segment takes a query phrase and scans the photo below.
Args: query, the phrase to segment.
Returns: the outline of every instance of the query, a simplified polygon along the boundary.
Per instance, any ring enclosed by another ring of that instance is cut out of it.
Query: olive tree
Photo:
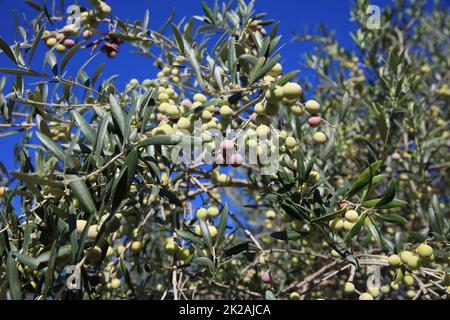
[[[37,17],[18,28],[21,39],[11,44],[0,38],[1,49],[16,67],[1,69],[0,102],[3,135],[17,134],[21,138],[14,151],[19,170],[9,171],[2,165],[0,218],[0,294],[5,299],[219,299],[390,298],[444,298],[448,293],[448,225],[438,199],[447,184],[445,156],[446,138],[433,122],[448,99],[448,58],[438,50],[447,39],[429,36],[437,31],[448,35],[448,17],[436,9],[430,16],[419,16],[414,9],[398,5],[383,14],[383,32],[359,27],[354,36],[360,52],[347,51],[327,34],[316,37],[318,53],[312,53],[306,61],[316,70],[320,80],[315,91],[302,89],[309,87],[307,80],[297,78],[298,72],[280,64],[282,44],[278,29],[279,23],[256,11],[254,1],[218,2],[212,7],[202,3],[203,14],[176,22],[173,14],[157,31],[149,27],[149,10],[141,21],[129,22],[103,1],[91,0],[89,7],[70,6],[68,10],[28,2],[37,12]],[[103,75],[104,62],[91,74],[86,71],[100,53],[113,60],[119,55],[141,54],[151,60],[160,71],[146,80],[130,79],[124,88],[119,88],[114,75]],[[72,75],[67,66],[84,49],[94,54]],[[45,69],[33,68],[41,46],[48,47],[40,58]],[[359,1],[353,11],[355,18],[364,13],[367,3]],[[415,68],[426,67],[428,76],[419,78]],[[80,283],[74,287],[67,280],[72,272]],[[411,34],[405,20],[418,20]],[[447,109],[442,110],[441,128],[446,126]],[[438,172],[433,180],[427,175],[431,165]],[[395,173],[402,172],[398,184]],[[426,111],[435,104],[434,113]]]

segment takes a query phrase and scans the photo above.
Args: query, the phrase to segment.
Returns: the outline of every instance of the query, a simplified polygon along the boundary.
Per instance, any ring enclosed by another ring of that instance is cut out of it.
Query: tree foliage
[[[370,29],[365,25],[367,1],[356,1],[351,17],[360,23],[352,35],[357,50],[344,49],[324,26],[317,35],[294,34],[294,40],[315,42],[315,51],[304,57],[305,65],[316,72],[315,86],[297,76],[299,70],[288,70],[280,64],[283,45],[278,30],[279,23],[256,11],[254,1],[202,4],[202,14],[175,23],[174,14],[157,31],[150,28],[148,10],[141,21],[122,20],[106,2],[92,0],[89,7],[81,7],[80,26],[67,23],[66,8],[52,9],[28,0],[38,17],[18,27],[19,38],[11,45],[0,38],[0,48],[16,67],[1,68],[0,97],[2,136],[15,134],[21,138],[14,150],[18,170],[8,170],[1,163],[2,175],[0,218],[0,297],[7,299],[302,299],[335,298],[364,299],[448,299],[448,195],[448,103],[450,94],[448,64],[449,18],[447,9],[437,2],[431,11],[423,13],[424,2],[397,1],[383,11],[380,29]],[[114,59],[117,55],[138,54],[149,58],[161,71],[141,82],[132,78],[122,91],[116,83],[117,75],[103,75],[104,63],[97,65],[91,75],[87,70],[99,53]],[[68,67],[80,50],[92,50],[93,56],[73,74]],[[70,290],[66,282],[70,265],[79,272],[82,290]],[[42,57],[37,48],[47,46]],[[40,58],[43,68],[35,67]]]

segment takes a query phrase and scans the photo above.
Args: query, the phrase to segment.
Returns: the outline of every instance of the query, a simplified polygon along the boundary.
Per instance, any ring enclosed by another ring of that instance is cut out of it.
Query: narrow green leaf
[[[96,140],[94,149],[95,151],[95,159],[98,166],[100,164],[100,160],[102,153],[104,145],[104,140],[107,134],[108,124],[110,117],[105,115],[101,121],[100,127],[97,132]]]
[[[301,238],[301,234],[295,231],[291,230],[286,230],[288,231],[284,231],[274,232],[269,235],[275,239],[287,241],[292,240],[297,240]]]
[[[29,53],[28,60],[28,65],[31,65],[32,60],[36,49],[38,45],[41,40],[43,33],[45,30],[45,25],[42,25],[40,29],[36,35],[33,42]]]
[[[93,131],[91,127],[87,121],[86,121],[82,115],[75,110],[72,110],[72,114],[80,127],[81,130],[88,142],[92,143],[90,144],[95,144],[96,139]]]
[[[372,177],[373,179],[373,174],[378,171],[381,165],[381,160],[378,160],[363,171],[346,195],[346,198],[350,197],[354,195],[360,191],[370,183],[371,171],[372,173]]]
[[[291,71],[285,74],[278,79],[276,80],[276,84],[280,86],[282,86],[287,83],[295,77],[300,71],[301,70],[293,70],[295,71]]]
[[[178,46],[179,50],[183,55],[185,51],[184,41],[183,36],[176,25],[172,23],[172,27],[176,42]]]
[[[80,41],[82,42],[79,42],[68,51],[64,56],[61,62],[60,70],[60,74],[62,74],[65,67],[69,61],[75,54],[84,43],[84,41]]]
[[[208,6],[204,0],[202,3],[202,7],[206,16],[210,21],[210,23],[214,23],[215,19],[214,21],[214,16],[211,10]]]
[[[35,132],[38,138],[46,149],[55,155],[60,161],[64,162],[66,159],[66,153],[51,139],[47,136],[39,132]],[[70,158],[68,164],[71,167],[75,166],[72,158]]]
[[[220,222],[218,230],[218,234],[217,236],[216,243],[217,247],[221,247],[219,246],[224,242],[226,234],[226,229],[229,212],[227,203],[226,202],[222,209],[220,215]]]
[[[348,242],[351,239],[358,234],[364,224],[366,217],[366,213],[364,213],[360,215],[357,221],[350,230],[349,230],[344,239],[344,242]]]
[[[16,57],[13,51],[7,43],[1,36],[0,38],[0,49],[4,50],[3,51],[10,59],[15,65],[18,65],[18,62]]]
[[[147,138],[140,142],[137,146],[138,148],[145,147],[151,145],[175,145],[179,143],[183,140],[183,137],[178,135],[158,135]]]
[[[21,300],[22,298],[21,284],[16,262],[11,253],[10,253],[7,258],[6,264],[7,280],[8,278],[9,287],[9,291],[13,300]]]
[[[36,72],[18,69],[0,68],[0,73],[11,74],[22,75],[26,76],[30,76],[41,77],[42,75]]]
[[[197,257],[193,259],[192,264],[194,266],[201,267],[205,267],[209,270],[211,274],[214,274],[216,269],[214,264],[209,258],[205,257]]]
[[[392,223],[403,224],[404,224],[408,221],[405,218],[397,214],[379,214],[379,217],[384,220]]]
[[[38,186],[41,185],[45,185],[58,188],[62,188],[63,184],[61,182],[50,180],[36,175],[21,173],[23,172],[11,172],[10,174],[23,182]]]
[[[211,253],[212,251],[213,253],[213,246],[211,236],[207,225],[204,220],[200,219],[199,218],[198,222],[202,232],[203,237]]]
[[[182,238],[190,241],[200,246],[203,246],[203,242],[202,242],[201,238],[195,235],[191,232],[186,231],[182,230],[176,230],[176,233]]]
[[[390,181],[387,189],[385,193],[378,203],[374,206],[376,207],[380,207],[391,202],[393,200],[394,200],[396,193],[396,185],[395,181]]]
[[[119,129],[121,133],[123,138],[125,138],[125,117],[124,113],[122,109],[119,105],[115,97],[111,94],[109,97],[110,104],[112,116]]]
[[[89,213],[94,214],[96,213],[96,207],[89,190],[84,180],[81,180],[78,176],[74,175],[67,175],[67,178],[69,181],[72,180],[74,181],[69,184],[75,196],[80,202],[80,203]]]

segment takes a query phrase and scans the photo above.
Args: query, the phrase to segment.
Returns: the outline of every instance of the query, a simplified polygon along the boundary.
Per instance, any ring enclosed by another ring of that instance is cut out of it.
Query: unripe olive
[[[192,123],[191,123],[190,119],[185,117],[181,117],[178,121],[177,123],[177,127],[180,129],[184,129],[185,130],[190,128]]]
[[[354,223],[358,220],[359,216],[357,212],[354,210],[348,210],[345,214],[345,219],[350,222],[353,223]]]
[[[414,290],[407,290],[406,295],[408,296],[406,297],[413,298],[417,295],[417,292]]]
[[[177,106],[171,104],[167,106],[165,113],[169,118],[174,119],[178,119],[180,116],[180,112]]]
[[[232,116],[233,114],[233,110],[229,107],[231,106],[225,105],[224,105],[220,107],[220,112],[221,116],[227,118]]]
[[[188,248],[182,248],[184,249],[180,249],[177,253],[177,255],[180,260],[184,261],[188,260],[190,256],[190,252]]]
[[[46,45],[49,47],[53,47],[57,42],[56,38],[49,38],[48,40],[47,38]]]
[[[177,253],[178,249],[178,245],[172,240],[168,242],[165,247],[165,251],[168,255],[173,256]]]
[[[283,95],[288,99],[297,99],[301,96],[302,90],[301,86],[296,83],[290,82],[288,83],[286,83],[283,87]]]
[[[414,283],[414,278],[409,274],[405,274],[403,278],[403,282],[408,286],[412,286]]]
[[[282,65],[279,63],[278,63],[270,69],[268,73],[270,76],[275,77],[281,74],[282,72]]]
[[[317,101],[313,100],[308,100],[305,104],[305,109],[310,113],[315,114],[320,112],[320,105]]]
[[[0,197],[2,197],[7,194],[8,188],[6,187],[0,187]]]
[[[296,139],[293,137],[287,137],[285,143],[286,147],[290,150],[294,149],[298,144]]]
[[[296,105],[292,105],[291,108],[292,113],[297,117],[299,117],[303,114],[303,110],[300,106]]]
[[[416,249],[416,251],[420,257],[424,258],[428,258],[432,256],[433,252],[433,248],[427,244],[425,243],[421,243]]]
[[[203,110],[201,114],[201,118],[202,120],[207,122],[211,120],[213,116],[213,114],[208,110]]]
[[[131,249],[133,252],[137,252],[141,251],[142,247],[142,242],[140,241],[133,241],[131,245]]]
[[[73,25],[67,25],[63,27],[62,32],[66,34],[75,34],[79,31],[78,30],[75,26],[75,25],[71,24]]]
[[[368,291],[372,297],[376,298],[379,295],[379,291],[378,287],[370,287],[369,286]]]
[[[76,223],[76,230],[77,234],[81,234],[83,231],[87,223],[87,221],[85,220],[77,220]]]
[[[366,292],[364,293],[363,293],[359,296],[359,300],[373,300],[373,296],[370,294]]]
[[[200,93],[196,93],[193,97],[193,100],[196,102],[198,102],[202,104],[206,102],[207,100],[206,96]]]
[[[223,185],[228,183],[230,179],[226,174],[221,174],[217,177],[217,181],[218,183]]]
[[[217,217],[220,213],[218,208],[214,206],[210,206],[207,211],[207,215],[211,218]]]
[[[98,246],[96,246],[92,248],[88,248],[86,256],[88,261],[91,263],[93,263],[97,261],[101,258],[102,251],[100,247]]]
[[[118,289],[120,287],[121,283],[120,279],[114,278],[116,279],[112,279],[110,283],[111,284],[111,288],[114,289]]]
[[[332,249],[331,251],[331,255],[336,258],[340,258],[341,256],[336,250]]]
[[[106,14],[110,14],[112,10],[110,6],[106,4],[103,4],[100,8],[102,12],[102,13]]]
[[[112,247],[108,247],[106,254],[107,259],[108,258],[111,258],[114,254],[114,249]]]
[[[270,132],[270,128],[266,125],[262,124],[257,127],[256,132],[257,136],[261,138],[267,138]]]
[[[112,59],[116,57],[117,53],[116,51],[112,50],[113,51],[109,51],[107,54],[108,58]]]
[[[118,254],[121,255],[126,251],[126,250],[125,246],[121,245],[119,245],[117,249]]]
[[[87,235],[87,238],[92,241],[95,240],[98,234],[99,226],[96,224],[94,224],[89,227]]]
[[[386,294],[390,292],[390,288],[389,285],[382,285],[380,289],[381,293]]]
[[[344,225],[344,224],[343,220],[339,218],[335,218],[329,222],[329,226],[335,230],[336,231],[341,231],[343,229]]]
[[[395,254],[394,254],[390,256],[389,255],[388,261],[390,265],[390,266],[395,267],[399,266],[401,264],[401,260],[399,256]]]
[[[291,222],[291,225],[294,230],[299,231],[303,228],[304,224],[302,221],[298,220],[295,220]]]
[[[85,39],[87,40],[91,38],[93,34],[92,31],[88,30],[85,30],[83,33],[84,40]]]
[[[272,220],[276,218],[276,214],[275,211],[271,210],[268,210],[265,215],[266,219]]]
[[[346,220],[345,220],[343,225],[343,229],[346,231],[352,230],[351,229],[355,224],[356,223],[352,223]]]
[[[307,181],[309,184],[313,184],[317,183],[320,179],[320,173],[316,171],[312,170],[309,174],[307,180]]]
[[[300,300],[300,294],[297,292],[292,292],[289,297],[290,297],[291,300]]]
[[[409,251],[402,251],[399,256],[400,256],[401,261],[405,264],[407,264],[409,260],[410,261],[414,256],[413,253]]]
[[[163,124],[158,127],[154,129],[153,134],[156,135],[160,134],[167,135],[171,135],[173,132],[173,128],[168,124]]]
[[[353,293],[355,289],[355,285],[351,282],[346,282],[344,285],[344,292],[347,294]]]
[[[327,138],[325,134],[321,132],[317,132],[313,135],[313,139],[316,143],[320,144],[324,144],[327,140]]]
[[[264,105],[262,103],[259,103],[255,104],[254,108],[254,112],[258,115],[265,115]]]
[[[194,230],[195,234],[199,236],[203,236],[203,233],[201,228],[200,225],[196,225]]]
[[[65,51],[66,49],[66,47],[62,44],[58,44],[56,47],[56,51],[60,52],[61,53]]]
[[[129,82],[130,85],[133,86],[138,86],[139,84],[139,83],[138,79],[132,78]]]
[[[167,102],[170,98],[168,94],[166,93],[160,93],[158,96],[158,101],[167,103]],[[165,106],[167,106],[166,104]]]
[[[208,228],[211,238],[215,238],[217,236],[218,232],[215,226],[210,226],[212,225],[208,226]]]
[[[393,290],[399,290],[399,284],[394,282],[392,282],[391,281],[390,286]]]
[[[284,96],[284,92],[282,87],[276,87],[275,89],[271,90],[267,90],[265,94],[265,97],[269,103],[276,103],[280,102],[283,98]]]
[[[203,208],[201,208],[197,210],[196,215],[197,219],[206,219],[208,215],[208,213],[207,209]]]

